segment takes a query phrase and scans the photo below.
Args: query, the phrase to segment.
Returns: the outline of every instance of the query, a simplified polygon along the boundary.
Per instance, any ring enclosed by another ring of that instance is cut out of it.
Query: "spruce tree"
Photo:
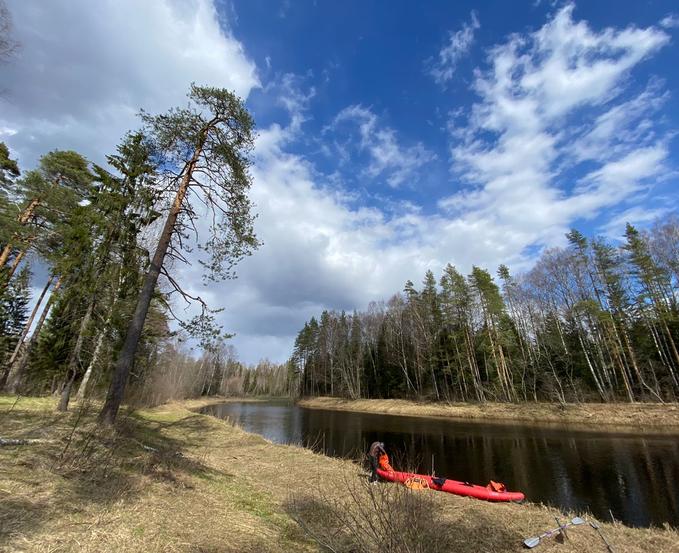
[[[30,279],[31,273],[29,267],[24,267],[0,296],[0,365],[2,369],[0,376],[0,390],[4,386],[9,368],[7,364],[24,327],[28,314],[28,306],[30,302]]]

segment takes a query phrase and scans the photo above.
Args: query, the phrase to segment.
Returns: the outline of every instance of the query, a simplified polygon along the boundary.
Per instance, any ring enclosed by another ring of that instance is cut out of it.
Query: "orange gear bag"
[[[504,492],[506,491],[506,487],[503,483],[497,482],[490,480],[489,484],[485,487],[489,490],[499,492]]]
[[[412,490],[420,490],[429,489],[429,485],[426,479],[418,476],[414,476],[409,478],[404,481],[404,485],[408,488]]]

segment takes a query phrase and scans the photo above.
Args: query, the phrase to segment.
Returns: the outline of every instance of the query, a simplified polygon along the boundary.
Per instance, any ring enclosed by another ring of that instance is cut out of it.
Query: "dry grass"
[[[0,448],[0,552],[154,552],[220,553],[234,551],[319,551],[319,545],[307,531],[312,528],[326,536],[338,531],[344,535],[344,551],[374,551],[381,538],[347,526],[349,513],[370,513],[363,500],[380,497],[394,525],[411,527],[409,543],[420,544],[419,549],[390,549],[383,546],[379,551],[436,551],[433,540],[445,543],[448,551],[522,551],[522,540],[554,525],[554,510],[534,505],[497,505],[431,492],[410,492],[393,485],[365,486],[361,469],[351,462],[323,457],[303,448],[275,445],[216,419],[193,413],[180,403],[124,415],[115,431],[101,431],[94,422],[95,410],[74,408],[72,413],[56,414],[53,399],[21,398],[11,410],[14,398],[0,395],[0,434],[4,437],[44,438],[50,443]],[[668,529],[641,530],[606,524],[602,529],[617,552],[679,552],[679,534]],[[571,542],[560,546],[551,541],[540,545],[540,550],[593,552],[606,551],[591,527],[578,527],[571,532]],[[356,535],[365,543],[362,550],[355,547]],[[190,402],[193,409],[205,402]],[[306,531],[294,519],[302,521]]]
[[[574,428],[580,427],[591,430],[595,427],[600,430],[642,433],[679,433],[679,404],[606,404],[594,403],[576,404],[526,403],[517,404],[497,403],[420,403],[412,401],[391,399],[383,400],[374,399],[352,400],[324,397],[299,400],[299,405],[310,408],[412,416],[446,418],[481,422],[494,421],[516,422],[547,425],[551,424],[568,425]]]
[[[572,519],[573,513],[562,514],[553,509],[537,505],[493,504],[427,490],[413,491],[387,483],[372,486],[345,473],[344,494],[339,495],[336,488],[327,485],[315,490],[293,496],[286,507],[307,534],[325,550],[335,553],[373,553],[514,552],[525,551],[522,541],[556,527],[555,515],[563,522]],[[650,551],[666,553],[679,551],[679,534],[671,530],[632,529],[618,524],[603,524],[602,531],[616,553],[638,553]],[[567,529],[568,540],[560,543],[554,537],[541,540],[538,551],[568,553],[606,552],[606,546],[593,528],[587,524]]]

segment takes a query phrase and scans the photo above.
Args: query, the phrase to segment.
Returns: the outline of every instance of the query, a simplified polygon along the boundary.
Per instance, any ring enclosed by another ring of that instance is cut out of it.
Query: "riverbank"
[[[55,413],[53,399],[0,396],[0,437],[41,440],[27,445],[0,448],[0,551],[25,552],[51,551],[72,552],[223,553],[233,551],[321,551],[313,536],[331,542],[337,551],[350,551],[352,532],[337,526],[356,503],[377,496],[396,531],[417,527],[419,533],[414,538],[428,545],[421,551],[435,551],[445,541],[446,551],[523,551],[522,540],[554,526],[554,516],[571,517],[540,505],[493,504],[434,492],[411,492],[391,484],[367,487],[360,467],[349,461],[329,458],[300,447],[276,445],[226,422],[190,411],[215,400],[183,402],[122,414],[115,432],[97,428],[95,406],[74,406],[71,413]],[[669,553],[679,551],[679,532],[668,529],[635,529],[616,524],[603,524],[602,530],[616,551]],[[566,553],[606,551],[602,541],[588,525],[570,530],[570,541],[559,545],[553,540],[540,545],[540,549]],[[403,513],[408,515],[406,526],[395,526]],[[378,551],[368,541],[366,551]]]
[[[384,400],[376,399],[349,400],[329,397],[318,397],[299,400],[298,405],[308,408],[410,416],[445,418],[469,421],[488,422],[518,422],[525,424],[567,425],[576,428],[617,432],[652,433],[679,433],[679,404],[603,404],[599,403],[573,404],[523,403],[518,404],[496,403],[428,403],[391,399]]]

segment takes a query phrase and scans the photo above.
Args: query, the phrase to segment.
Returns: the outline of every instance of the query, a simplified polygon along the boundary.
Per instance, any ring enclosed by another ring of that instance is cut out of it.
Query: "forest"
[[[601,237],[589,239],[575,229],[567,233],[568,247],[545,250],[530,270],[515,277],[505,265],[500,265],[495,278],[488,270],[475,266],[466,277],[449,263],[438,279],[428,270],[419,290],[412,281],[406,282],[404,290],[385,302],[372,302],[366,311],[350,314],[325,311],[307,322],[297,336],[289,373],[293,381],[291,387],[303,395],[326,395],[350,398],[405,398],[453,401],[544,401],[555,402],[676,401],[679,390],[679,218],[674,214],[656,222],[649,230],[642,232],[627,223],[623,241],[614,244]]]
[[[105,399],[99,419],[104,425],[114,422],[121,402],[154,404],[174,397],[213,392],[214,363],[228,364],[227,335],[215,321],[219,306],[209,306],[179,275],[183,264],[198,265],[206,283],[233,278],[235,264],[258,248],[248,191],[252,183],[249,171],[254,123],[242,100],[227,90],[191,85],[188,105],[157,116],[141,112],[142,127],[124,137],[114,153],[106,156],[107,167],[89,161],[73,150],[56,150],[44,154],[35,168],[21,168],[5,144],[0,145],[0,391],[58,395],[58,410],[66,411],[72,396],[81,400],[91,394]],[[32,274],[40,289],[32,299]],[[204,354],[199,360],[189,344],[195,344]]]

